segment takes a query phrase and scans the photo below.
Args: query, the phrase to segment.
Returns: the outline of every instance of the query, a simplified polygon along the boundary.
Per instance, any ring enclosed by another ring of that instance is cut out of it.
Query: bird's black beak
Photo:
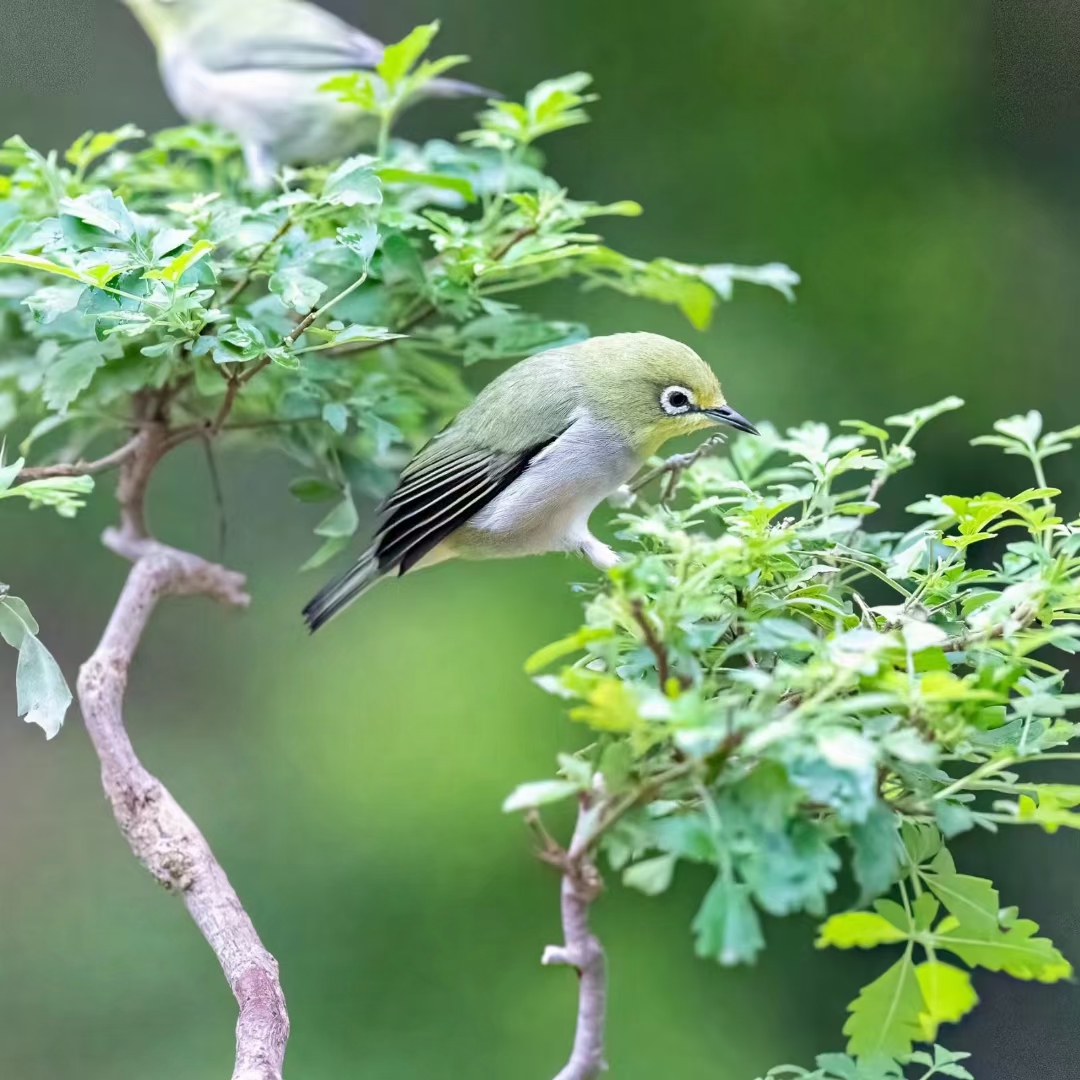
[[[705,415],[713,421],[753,435],[759,435],[757,429],[741,415],[730,407],[725,405],[719,408],[703,410]]]

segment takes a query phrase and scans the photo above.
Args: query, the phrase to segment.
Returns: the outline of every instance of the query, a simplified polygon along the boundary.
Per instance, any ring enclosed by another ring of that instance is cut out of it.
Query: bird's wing
[[[524,472],[539,453],[559,437],[560,433],[532,446],[512,452],[462,447],[459,443],[435,439],[419,453],[402,476],[397,488],[382,507],[382,519],[372,548],[381,574],[396,569],[403,575],[451,534],[503,492]]]
[[[222,32],[221,20],[209,19],[194,28],[190,44],[203,67],[214,72],[261,69],[324,72],[373,68],[383,55],[384,47],[380,42],[313,4],[291,0],[266,0],[250,9],[250,16],[232,32]]]

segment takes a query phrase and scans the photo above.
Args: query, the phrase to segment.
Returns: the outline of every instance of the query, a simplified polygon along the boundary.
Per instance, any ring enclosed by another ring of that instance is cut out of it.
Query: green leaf
[[[625,869],[622,876],[623,884],[650,896],[659,895],[668,889],[672,881],[677,860],[675,855],[664,855],[637,862]]]
[[[821,926],[815,944],[817,948],[833,947],[842,949],[857,948],[871,948],[884,944],[892,944],[906,940],[908,936],[878,913],[861,911],[844,913],[832,916]]]
[[[695,951],[699,957],[714,959],[725,966],[753,962],[764,945],[759,918],[750,900],[748,887],[728,880],[722,874],[714,883],[706,895],[692,923],[695,939]]]
[[[62,198],[59,203],[60,213],[73,218],[92,228],[100,230],[119,240],[128,241],[135,235],[135,225],[123,201],[111,192],[98,190],[73,198]]]
[[[897,816],[885,805],[879,802],[871,810],[864,821],[851,826],[850,840],[853,848],[852,869],[860,890],[860,904],[864,904],[887,891],[899,876],[902,847],[899,840]]]
[[[108,357],[107,349],[102,343],[91,339],[70,346],[63,350],[46,370],[42,392],[46,405],[55,412],[64,413],[90,385],[96,372],[105,365]]]
[[[990,880],[953,873],[949,874],[925,874],[924,879],[929,887],[946,908],[968,930],[977,933],[993,934],[998,930],[999,896]]]
[[[175,285],[186,272],[210,254],[214,249],[215,245],[206,240],[200,240],[187,251],[171,259],[162,268],[149,271],[144,275],[147,279],[162,280]]]
[[[842,1031],[849,1037],[847,1051],[861,1059],[878,1055],[902,1059],[911,1052],[913,1042],[923,1038],[922,1018],[926,1007],[910,954],[906,954],[881,976],[865,987],[849,1006],[850,1015]]]
[[[318,569],[322,567],[344,551],[350,546],[351,536],[329,537],[321,546],[300,568],[301,573]]]
[[[920,1017],[923,1039],[931,1043],[936,1039],[939,1026],[943,1023],[957,1023],[978,1004],[979,1000],[968,973],[952,965],[941,962],[925,962],[916,967],[915,972],[925,1005],[925,1010]]]
[[[326,284],[306,274],[297,267],[286,267],[271,276],[268,287],[271,293],[280,296],[285,306],[305,316],[314,310],[327,288]]]
[[[323,420],[339,435],[345,434],[348,426],[349,413],[347,407],[343,403],[334,402],[324,405],[322,413]]]
[[[578,793],[580,789],[579,784],[566,780],[546,780],[521,784],[503,801],[502,810],[507,813],[533,809],[555,802],[561,801]]]
[[[969,966],[1004,972],[1018,979],[1051,983],[1072,977],[1072,966],[1049,939],[1034,937],[1039,928],[1032,920],[1018,919],[1006,930],[995,927],[993,931],[982,931],[955,924],[955,920],[943,922],[934,935],[935,947],[955,953]]]
[[[702,267],[699,272],[701,277],[724,301],[730,301],[733,297],[735,283],[739,281],[771,288],[783,295],[790,303],[794,303],[796,299],[794,288],[800,284],[800,276],[784,263],[771,263],[766,265],[754,267],[729,264],[719,264]]]
[[[884,422],[891,426],[905,428],[913,433],[917,432],[930,421],[947,412],[962,408],[965,404],[964,400],[956,396],[949,396],[933,404],[915,409],[905,414],[891,416]]]
[[[340,498],[342,494],[340,487],[326,480],[316,477],[299,478],[289,484],[289,491],[294,497],[303,502],[314,503],[331,501]]]
[[[1040,825],[1047,833],[1053,834],[1061,827],[1080,828],[1080,813],[1073,812],[1070,808],[1080,804],[1080,788],[1069,785],[1032,785],[1037,794],[1037,800],[1026,794],[1019,797],[1016,808],[1017,821]]]
[[[354,157],[346,160],[331,173],[326,182],[323,192],[323,200],[330,205],[377,207],[382,203],[382,191],[378,176],[369,163],[371,159],[364,157]]]
[[[68,278],[87,284],[91,283],[90,279],[78,271],[51,261],[43,257],[29,254],[2,254],[0,258],[0,265],[7,264],[40,271]]]
[[[424,187],[432,187],[452,191],[460,195],[468,202],[475,202],[477,197],[474,187],[467,179],[438,173],[426,172],[415,172],[401,168],[381,167],[376,170],[378,178],[385,184],[405,184]]]
[[[529,657],[525,665],[526,674],[533,675],[537,674],[559,659],[583,649],[591,642],[611,638],[611,631],[599,628],[583,627],[567,637],[543,647]]]
[[[339,229],[337,233],[338,242],[349,249],[361,259],[366,269],[378,247],[380,236],[378,227],[372,223],[358,227],[344,227]]]
[[[113,131],[100,133],[88,132],[79,137],[65,153],[65,160],[78,168],[84,170],[95,161],[107,154],[122,143],[144,137],[145,133],[135,125],[127,124]]]
[[[437,20],[429,24],[417,26],[402,40],[386,47],[382,60],[376,66],[377,72],[391,89],[395,88],[413,68],[429,47],[439,31],[441,23]]]
[[[333,539],[344,539],[353,536],[359,527],[359,516],[351,494],[347,492],[343,500],[315,529],[316,535]]]
[[[39,725],[50,740],[58,734],[73,697],[56,661],[36,636],[36,623],[24,617],[25,606],[12,598],[6,597],[0,601],[0,632],[11,645],[18,641],[19,658],[16,675],[17,711],[27,722]]]

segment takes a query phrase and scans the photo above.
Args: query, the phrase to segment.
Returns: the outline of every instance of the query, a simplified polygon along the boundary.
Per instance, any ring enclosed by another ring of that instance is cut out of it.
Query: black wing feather
[[[447,459],[440,456],[431,463],[432,474],[420,460],[388,501],[375,541],[373,552],[382,574],[397,569],[400,574],[406,573],[427,554],[491,502],[526,470],[537,455],[559,436],[555,436],[516,454],[488,453],[476,456],[464,455],[458,468],[445,469]]]

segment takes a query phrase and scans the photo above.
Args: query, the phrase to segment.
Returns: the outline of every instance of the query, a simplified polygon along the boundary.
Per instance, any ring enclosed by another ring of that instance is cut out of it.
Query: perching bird
[[[715,374],[689,346],[650,333],[623,333],[547,351],[520,362],[497,378],[411,461],[384,507],[374,542],[351,570],[323,590],[303,612],[311,631],[317,630],[382,578],[453,558],[480,559],[561,551],[581,554],[602,570],[617,564],[617,555],[589,532],[588,519],[597,505],[633,477],[651,455],[670,439],[722,423],[755,435],[755,427],[726,404]]]
[[[253,184],[265,188],[279,165],[320,163],[344,157],[376,141],[377,120],[318,88],[336,75],[373,68],[383,55],[384,45],[307,0],[125,0],[155,45],[166,90],[178,111],[191,122],[210,121],[235,134],[242,144]],[[423,92],[432,97],[491,95],[489,91],[453,79],[436,79]]]

